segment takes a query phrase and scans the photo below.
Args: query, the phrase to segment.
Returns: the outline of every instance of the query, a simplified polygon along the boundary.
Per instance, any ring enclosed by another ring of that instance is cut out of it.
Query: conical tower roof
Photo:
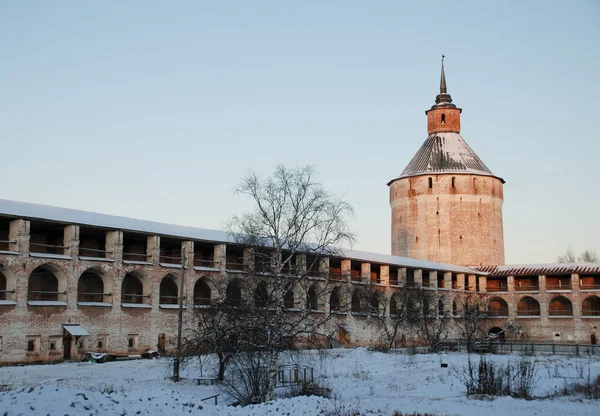
[[[445,174],[472,174],[496,177],[504,183],[503,179],[495,176],[465,141],[460,134],[460,122],[454,124],[435,121],[436,127],[429,135],[423,144],[398,178],[391,180],[388,185],[398,179],[422,175]],[[425,113],[434,112],[448,113],[453,112],[459,120],[461,110],[453,104],[450,94],[448,94],[444,67],[442,58],[442,63],[440,83],[440,93],[436,98],[436,103]]]
[[[495,176],[465,141],[459,133],[453,132],[442,132],[430,134],[421,147],[397,179],[421,175],[434,174],[475,174],[489,176]]]

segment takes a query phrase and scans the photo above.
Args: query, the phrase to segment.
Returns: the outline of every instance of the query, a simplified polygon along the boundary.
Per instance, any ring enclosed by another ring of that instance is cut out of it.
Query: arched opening
[[[15,301],[16,285],[16,277],[14,273],[9,269],[0,263],[0,300]]]
[[[439,299],[438,304],[438,315],[439,317],[443,317],[445,314],[444,307],[444,303],[442,299]]]
[[[63,292],[59,293],[59,281],[57,277],[49,266],[39,266],[30,274],[28,284],[28,301],[58,301],[58,294],[64,294]]]
[[[161,281],[159,289],[159,304],[166,305],[173,305],[179,303],[178,288],[177,284],[175,281],[175,276],[171,275],[166,275]]]
[[[378,293],[374,293],[371,297],[370,302],[370,312],[373,314],[382,315],[384,311],[380,296]]]
[[[330,297],[330,310],[333,311],[340,311],[341,309],[341,304],[340,289],[336,287],[332,291]]]
[[[359,295],[356,293],[354,293],[351,299],[351,312],[354,313],[359,313],[362,311],[361,308],[361,304]]]
[[[531,297],[526,296],[519,301],[517,305],[517,316],[520,317],[532,317],[530,316],[539,317],[540,315],[540,306],[537,300]]]
[[[195,283],[194,290],[194,305],[202,305],[206,306],[211,304],[211,290],[208,284],[203,280],[199,280]]]
[[[78,295],[77,302],[98,302],[100,303],[104,301],[104,283],[98,271],[91,269],[84,272],[80,277],[78,283]]]
[[[505,334],[502,328],[497,327],[493,327],[488,331],[488,335],[495,335],[494,340],[500,341],[501,342],[505,342]]]
[[[573,310],[571,301],[565,297],[561,296],[557,296],[550,301],[549,306],[549,316],[573,316]]]
[[[0,269],[0,300],[6,300],[7,298],[7,281],[6,277],[2,272]]]
[[[454,300],[452,304],[452,312],[453,316],[459,316],[459,312],[457,302]]]
[[[433,181],[431,177],[429,177],[428,180],[428,188],[431,189],[432,189],[433,185]]]
[[[242,299],[240,283],[237,279],[229,283],[226,290],[226,300],[231,306],[236,307],[241,307]]]
[[[306,305],[308,310],[318,310],[318,297],[317,292],[314,286],[308,290],[307,294]]]
[[[595,334],[591,334],[590,337],[590,342],[592,345],[596,345],[597,343],[597,338]]]
[[[267,286],[265,282],[260,282],[262,283],[259,283],[255,290],[254,297],[255,307],[262,308],[268,307],[269,299],[267,288]]]
[[[285,292],[284,297],[284,308],[289,309],[293,309],[295,306],[294,292],[292,288],[290,288]]]
[[[390,315],[395,316],[396,314],[397,316],[399,312],[398,308],[398,304],[396,300],[395,296],[392,296],[390,300],[390,305],[389,307],[390,311]]]
[[[508,317],[508,306],[507,302],[503,299],[498,297],[493,297],[495,298],[490,299],[488,303],[487,308],[488,316],[493,317]]]
[[[132,273],[128,273],[123,279],[122,286],[121,303],[140,304],[144,304],[143,284],[140,277],[136,274]]]
[[[445,118],[445,114],[443,112],[441,115],[441,124],[445,124],[446,120]]]
[[[596,296],[589,296],[583,300],[582,305],[582,316],[587,317],[600,317],[600,297]]]

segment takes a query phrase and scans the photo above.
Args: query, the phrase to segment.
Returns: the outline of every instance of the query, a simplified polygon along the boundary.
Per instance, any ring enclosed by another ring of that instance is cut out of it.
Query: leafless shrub
[[[463,382],[467,391],[467,395],[480,397],[485,396],[510,396],[514,398],[522,398],[529,399],[533,398],[533,391],[538,381],[534,361],[523,358],[515,363],[510,361],[505,365],[500,364],[488,360],[485,356],[481,356],[478,363],[474,363],[469,355],[467,367],[458,376]]]

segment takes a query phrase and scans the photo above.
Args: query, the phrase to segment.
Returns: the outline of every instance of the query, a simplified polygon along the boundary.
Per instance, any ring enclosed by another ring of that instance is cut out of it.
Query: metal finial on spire
[[[447,93],[447,89],[445,76],[444,69],[444,60],[445,56],[443,54],[442,56],[441,72],[440,89],[440,94],[445,94]]]

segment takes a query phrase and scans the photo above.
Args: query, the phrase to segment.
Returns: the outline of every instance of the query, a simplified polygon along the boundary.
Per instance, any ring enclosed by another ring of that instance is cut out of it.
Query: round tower
[[[468,145],[460,134],[460,119],[462,110],[452,103],[451,96],[447,92],[443,61],[439,93],[433,106],[426,113],[427,117],[428,137],[399,177],[389,182],[392,214],[392,254],[438,262],[469,266],[504,264],[504,250],[502,212],[504,179],[494,175]]]

